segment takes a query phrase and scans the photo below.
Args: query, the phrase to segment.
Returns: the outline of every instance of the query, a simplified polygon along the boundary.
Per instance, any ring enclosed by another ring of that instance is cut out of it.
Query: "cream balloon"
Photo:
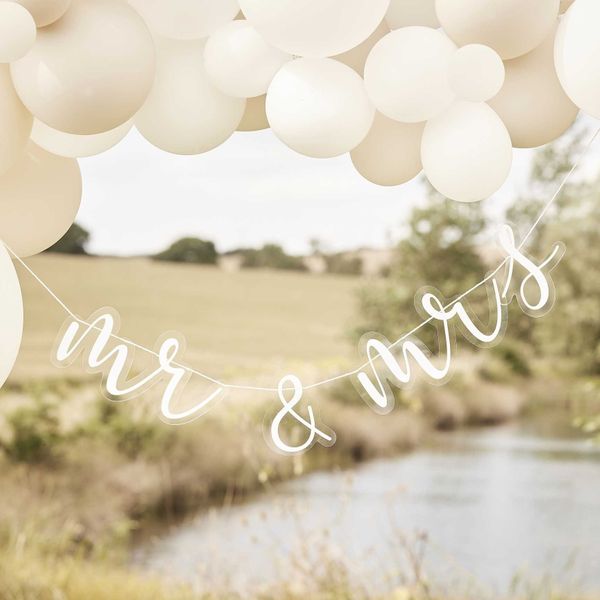
[[[38,28],[46,26],[56,21],[63,16],[71,5],[71,0],[14,0],[26,8],[32,16]]]
[[[475,202],[488,197],[498,190],[505,181],[510,171],[512,160],[512,148],[509,134],[500,118],[487,104],[462,101],[456,101],[448,110],[428,122],[424,129],[421,147],[421,154],[424,172],[435,189],[448,198],[463,202]]]
[[[21,289],[13,261],[4,245],[0,240],[0,331],[2,331],[2,342],[0,346],[0,387],[4,384],[12,370],[18,354],[22,339],[23,327],[23,306]]]
[[[74,158],[87,157],[99,154],[113,147],[125,137],[134,124],[131,120],[110,131],[93,135],[78,135],[66,133],[53,129],[36,119],[33,125],[31,136],[32,141],[42,148],[53,154],[65,157]]]
[[[0,63],[10,63],[23,57],[34,45],[36,38],[36,26],[32,16],[24,7],[11,1],[0,1]]]
[[[239,131],[257,131],[267,129],[269,128],[269,123],[266,114],[265,104],[266,100],[266,95],[256,97],[247,99],[245,111],[241,121],[236,129]]]
[[[367,92],[378,110],[390,118],[404,122],[420,122],[431,118],[448,107],[455,97],[448,83],[448,72],[450,61],[456,49],[454,43],[441,32],[427,27],[413,26],[393,31],[384,37],[374,46],[366,62],[364,75]]]
[[[15,92],[7,65],[0,65],[0,175],[7,171],[18,159],[23,153],[31,133],[33,119],[31,115],[25,108]]]
[[[83,135],[96,134],[111,130],[130,119],[142,105],[152,85],[155,61],[153,41],[147,28],[137,13],[122,0],[77,0],[60,20],[38,31],[37,41],[32,49],[25,57],[11,65],[11,71],[16,90],[26,106],[37,118],[53,128],[68,133]]]
[[[522,55],[532,50],[543,41],[550,31],[558,15],[560,0],[436,0],[436,12],[439,20],[446,33],[460,46],[477,43],[490,46],[504,59],[511,59]]]
[[[21,159],[6,173],[0,179],[0,237],[18,256],[23,257],[39,253],[46,249],[60,239],[72,224],[79,208],[82,189],[81,176],[77,160],[54,156],[30,142]]]
[[[292,59],[290,55],[268,44],[246,20],[236,20],[225,25],[216,31],[207,41],[204,53],[204,65],[207,73],[214,84],[224,93],[230,96],[249,98],[265,94],[275,74],[284,64]]]
[[[344,53],[331,57],[345,64],[353,69],[362,77],[364,73],[364,67],[369,54],[376,43],[391,31],[385,20],[383,20],[372,34],[363,42],[354,48]]]
[[[402,123],[389,119],[380,113],[376,113],[372,127],[365,139],[351,152],[351,158],[355,167],[360,174],[371,182],[385,186],[393,186],[402,184],[414,178],[422,169],[420,150],[424,123]]]
[[[451,90],[461,99],[476,102],[484,102],[494,97],[502,87],[505,76],[505,69],[501,58],[494,50],[487,46],[479,44],[470,44],[457,50],[450,61],[449,79]]]
[[[435,9],[435,0],[391,0],[390,5],[386,14],[386,20],[389,26],[393,30],[408,26],[417,25],[438,28],[439,24]]]
[[[352,150],[365,138],[372,124],[375,111],[365,91],[363,81],[358,74],[349,67],[333,59],[312,59],[306,58],[288,62],[275,76],[267,93],[266,110],[270,125],[276,135],[287,145],[298,152],[313,157],[324,158],[336,156]]]
[[[501,91],[490,101],[490,105],[499,115],[505,124],[511,136],[513,146],[521,148],[532,148],[548,143],[562,135],[574,123],[579,110],[568,97],[559,82],[554,65],[554,29],[544,42],[533,51],[521,57],[505,62],[506,77]]]
[[[383,19],[391,0],[240,0],[240,6],[246,18],[270,44],[288,53],[300,56],[318,58],[336,55],[352,49],[368,38]]]
[[[236,18],[239,11],[238,0],[129,0],[130,4],[141,14],[151,30],[158,35],[172,39],[185,40],[198,40],[209,36],[220,27]]]
[[[169,152],[184,155],[198,154],[211,150],[225,141],[237,128],[244,114],[246,100],[227,96],[215,87],[203,67],[205,40],[191,41],[180,41],[163,38],[157,40],[157,71],[154,85],[146,102],[133,121],[142,135],[155,146]]]
[[[556,36],[554,54],[555,65],[559,80],[570,99],[583,111],[596,118],[600,118],[600,70],[598,62],[600,54],[600,35],[598,35],[598,23],[600,23],[600,3],[596,0],[577,0],[568,10],[561,20]]]

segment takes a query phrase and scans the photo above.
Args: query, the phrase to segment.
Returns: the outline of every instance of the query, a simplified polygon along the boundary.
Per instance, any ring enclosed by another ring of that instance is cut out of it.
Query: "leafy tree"
[[[216,264],[218,254],[213,242],[190,237],[186,237],[175,242],[167,249],[153,257],[155,260],[166,261],[205,264]]]
[[[64,236],[48,249],[47,252],[61,253],[81,255],[87,254],[86,250],[86,246],[89,242],[90,236],[89,232],[76,223],[73,223]]]
[[[284,251],[282,247],[276,244],[265,244],[261,249],[245,249],[238,251],[243,255],[242,268],[265,268],[291,270],[306,270],[303,260],[299,257],[289,255]]]

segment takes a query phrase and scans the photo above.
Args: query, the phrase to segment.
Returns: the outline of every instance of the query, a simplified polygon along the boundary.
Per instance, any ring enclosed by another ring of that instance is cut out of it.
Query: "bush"
[[[196,238],[189,237],[180,239],[174,243],[167,249],[153,257],[155,260],[204,264],[216,264],[218,255],[214,243]]]
[[[292,256],[287,254],[280,245],[273,244],[266,244],[260,249],[243,249],[238,251],[242,256],[242,268],[264,268],[305,271],[306,267],[301,257]]]

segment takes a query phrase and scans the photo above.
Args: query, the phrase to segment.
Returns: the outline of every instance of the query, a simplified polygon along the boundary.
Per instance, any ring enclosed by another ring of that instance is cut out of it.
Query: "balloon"
[[[7,65],[0,65],[0,175],[7,171],[23,153],[30,136],[33,120],[31,115],[25,108],[15,92]]]
[[[199,154],[210,150],[224,142],[236,129],[244,114],[246,100],[227,96],[214,86],[203,67],[205,40],[181,41],[164,39],[157,40],[157,71],[154,85],[146,102],[133,121],[137,128],[144,137],[154,145],[166,151],[181,155]]]
[[[449,80],[451,89],[461,99],[476,102],[484,102],[495,96],[501,88],[504,82],[505,72],[502,60],[494,50],[487,46],[479,44],[470,44],[457,50],[450,62]]]
[[[100,133],[111,130],[130,119],[142,105],[152,85],[154,74],[154,44],[146,25],[133,9],[120,0],[77,0],[62,19],[38,31],[37,41],[32,49],[25,57],[11,65],[11,71],[16,90],[26,106],[37,118],[53,128],[64,132],[83,135]]]
[[[204,53],[204,65],[207,73],[216,87],[229,96],[244,97],[253,97],[265,94],[271,81],[278,70],[293,57],[268,44],[246,20],[235,20],[217,30],[207,41]]]
[[[71,5],[71,0],[15,0],[27,9],[32,16],[37,27],[44,27],[54,22],[63,16]]]
[[[21,58],[33,47],[36,37],[36,26],[32,16],[24,7],[19,4],[9,1],[0,1],[0,63],[10,63]]]
[[[255,131],[267,129],[269,128],[269,123],[266,114],[265,105],[266,95],[256,97],[247,99],[245,111],[241,121],[237,128],[238,131]]]
[[[385,20],[383,20],[369,37],[363,42],[354,48],[344,53],[332,57],[352,68],[362,77],[364,73],[364,67],[368,56],[375,44],[383,37],[391,31]]]
[[[441,32],[427,27],[413,26],[393,31],[384,37],[375,45],[368,58],[365,67],[365,83],[368,94],[379,111],[393,119],[405,122],[419,122],[431,118],[445,109],[454,99],[454,95],[448,84],[448,71],[450,60],[456,49],[454,43]]]
[[[569,7],[573,4],[574,0],[560,0],[560,7],[559,11],[561,15],[562,14],[567,11]]]
[[[393,30],[408,26],[417,25],[425,26],[435,28],[439,28],[439,22],[435,10],[435,0],[391,0],[390,5],[386,14],[386,20],[389,26]]]
[[[436,12],[443,29],[459,46],[475,43],[491,46],[503,59],[511,59],[522,55],[533,49],[543,41],[550,31],[558,15],[559,0],[436,0]]]
[[[31,139],[39,146],[53,154],[71,158],[92,156],[103,152],[113,147],[127,135],[134,123],[130,120],[110,131],[92,135],[78,135],[66,133],[53,129],[36,119],[31,134]]]
[[[0,386],[3,385],[11,372],[18,354],[22,339],[23,325],[23,310],[22,295],[20,286],[13,262],[3,243],[0,241],[0,329],[2,333],[2,342],[0,346]]]
[[[309,156],[323,158],[336,156],[352,150],[364,139],[373,123],[374,109],[366,94],[363,81],[358,74],[349,67],[333,59],[313,59],[305,58],[289,62],[277,73],[267,93],[266,106],[267,117],[274,132],[284,143],[298,152]]]
[[[336,55],[350,50],[368,38],[382,20],[391,0],[240,0],[240,6],[246,18],[269,43],[288,53],[300,56],[318,58]]]
[[[381,185],[390,186],[402,184],[415,177],[422,169],[420,149],[424,123],[402,123],[389,119],[380,113],[376,113],[372,128],[366,137],[351,153],[351,159],[358,172],[371,182]]]
[[[554,29],[544,42],[530,53],[505,63],[506,75],[505,82],[500,92],[490,102],[490,106],[497,112],[504,122],[511,136],[513,146],[521,148],[532,148],[548,143],[562,135],[573,123],[578,113],[578,109],[565,93],[559,82],[554,65]]]
[[[54,156],[30,142],[20,160],[6,173],[0,179],[0,237],[18,256],[23,257],[39,253],[46,249],[60,239],[72,224],[79,208],[82,189],[81,176],[77,160]]]
[[[184,40],[199,40],[210,35],[223,25],[233,20],[239,12],[238,0],[129,0],[130,4],[140,13],[152,31],[161,36],[173,39]]]
[[[512,150],[510,136],[500,118],[487,104],[457,101],[446,111],[428,122],[424,129],[421,147],[421,154],[424,172],[433,186],[442,194],[457,201],[472,202],[486,198],[498,190],[507,178],[512,163]]]
[[[562,19],[558,29],[555,42],[554,57],[556,69],[560,83],[571,100],[581,109],[593,117],[600,118],[600,69],[598,65],[598,58],[600,54],[600,37],[597,30],[600,17],[600,3],[596,0],[578,0],[569,9]]]

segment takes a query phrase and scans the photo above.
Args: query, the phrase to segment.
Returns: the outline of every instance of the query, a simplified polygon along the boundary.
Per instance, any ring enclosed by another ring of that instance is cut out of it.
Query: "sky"
[[[279,141],[270,130],[255,132],[237,132],[221,146],[206,154],[188,157],[172,155],[154,147],[134,129],[119,145],[100,155],[80,160],[84,186],[83,198],[77,221],[92,233],[89,251],[100,254],[127,255],[156,253],[184,235],[213,240],[220,252],[240,247],[256,247],[268,242],[280,243],[289,253],[300,254],[308,252],[310,239],[317,238],[328,251],[365,247],[383,247],[400,237],[412,206],[424,200],[424,189],[418,178],[401,186],[386,188],[367,182],[354,170],[349,155],[328,159],[312,159],[296,153]],[[515,150],[512,170],[507,182],[494,196],[484,201],[484,209],[500,224],[504,208],[525,188],[533,150]],[[597,160],[600,152],[593,152]]]

